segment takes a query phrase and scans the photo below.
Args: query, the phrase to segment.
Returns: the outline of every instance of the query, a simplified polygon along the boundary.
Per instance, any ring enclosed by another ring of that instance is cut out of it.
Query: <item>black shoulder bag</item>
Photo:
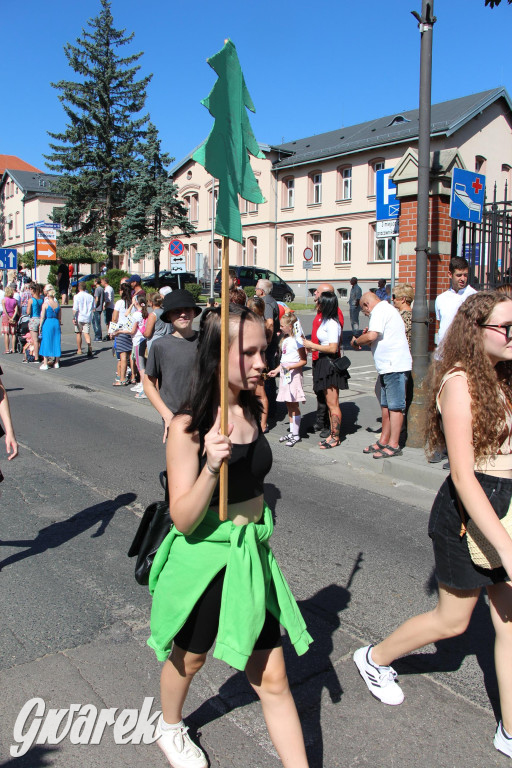
[[[166,500],[154,502],[147,507],[141,520],[133,541],[128,552],[129,557],[137,557],[135,565],[135,580],[142,585],[147,585],[149,580],[149,574],[157,551],[172,527],[172,523],[169,511],[168,495],[166,485],[166,472],[160,472],[160,481],[165,491]]]

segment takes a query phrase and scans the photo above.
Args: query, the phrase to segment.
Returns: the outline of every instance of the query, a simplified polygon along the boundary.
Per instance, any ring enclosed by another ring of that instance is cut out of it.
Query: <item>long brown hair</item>
[[[446,445],[441,426],[441,420],[435,404],[443,376],[455,368],[463,369],[467,376],[473,425],[473,443],[475,460],[496,452],[502,440],[506,424],[507,409],[512,413],[512,362],[500,362],[494,367],[484,350],[482,324],[486,323],[497,304],[510,300],[507,296],[493,292],[480,292],[470,296],[460,307],[445,336],[439,350],[441,357],[432,364],[426,384],[428,399],[426,411],[426,450],[429,455]]]

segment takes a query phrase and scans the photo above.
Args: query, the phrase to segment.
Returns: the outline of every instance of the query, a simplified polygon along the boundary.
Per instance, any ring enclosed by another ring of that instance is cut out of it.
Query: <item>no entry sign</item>
[[[169,246],[169,251],[171,256],[178,256],[182,254],[184,250],[184,245],[182,241],[176,238],[170,241]]]

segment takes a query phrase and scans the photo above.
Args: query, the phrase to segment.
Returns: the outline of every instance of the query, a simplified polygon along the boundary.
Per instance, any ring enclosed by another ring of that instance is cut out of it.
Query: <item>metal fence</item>
[[[493,202],[485,203],[481,223],[477,224],[461,221],[457,237],[454,241],[452,254],[463,256],[469,261],[469,283],[478,289],[491,290],[504,283],[512,283],[512,201],[507,199],[507,184],[505,184],[504,199],[498,202],[496,198],[497,192],[495,184]]]

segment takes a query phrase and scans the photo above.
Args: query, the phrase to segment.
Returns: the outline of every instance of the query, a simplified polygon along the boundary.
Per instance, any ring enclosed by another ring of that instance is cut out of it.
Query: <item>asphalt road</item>
[[[156,746],[115,745],[107,735],[99,745],[71,745],[66,739],[56,746],[36,745],[25,757],[9,758],[15,720],[23,704],[33,696],[42,696],[49,707],[67,707],[74,701],[99,707],[140,708],[145,696],[158,696],[159,666],[147,645],[150,597],[133,579],[133,562],[125,557],[143,508],[161,496],[157,476],[164,463],[159,420],[150,407],[135,407],[124,391],[109,392],[80,384],[72,385],[54,370],[45,376],[31,366],[19,366],[8,373],[9,395],[21,449],[17,461],[2,464],[6,476],[1,503],[0,559],[2,586],[0,593],[0,766],[19,768],[166,765]],[[402,620],[436,604],[432,553],[426,530],[430,497],[409,487],[391,489],[341,468],[332,452],[287,449],[277,442],[280,427],[270,435],[275,461],[267,482],[266,497],[277,517],[272,547],[303,611],[315,642],[310,652],[299,659],[285,642],[290,677],[302,719],[312,768],[443,766],[501,766],[506,762],[492,747],[497,688],[492,667],[492,630],[486,605],[482,599],[466,636],[443,642],[396,663],[407,698],[400,708],[384,707],[370,696],[352,664],[351,654],[360,644],[381,638]],[[268,738],[260,711],[242,676],[214,659],[198,677],[187,703],[187,714],[214,768],[276,768],[279,764]],[[374,408],[370,380],[366,393],[359,393],[359,416]]]

